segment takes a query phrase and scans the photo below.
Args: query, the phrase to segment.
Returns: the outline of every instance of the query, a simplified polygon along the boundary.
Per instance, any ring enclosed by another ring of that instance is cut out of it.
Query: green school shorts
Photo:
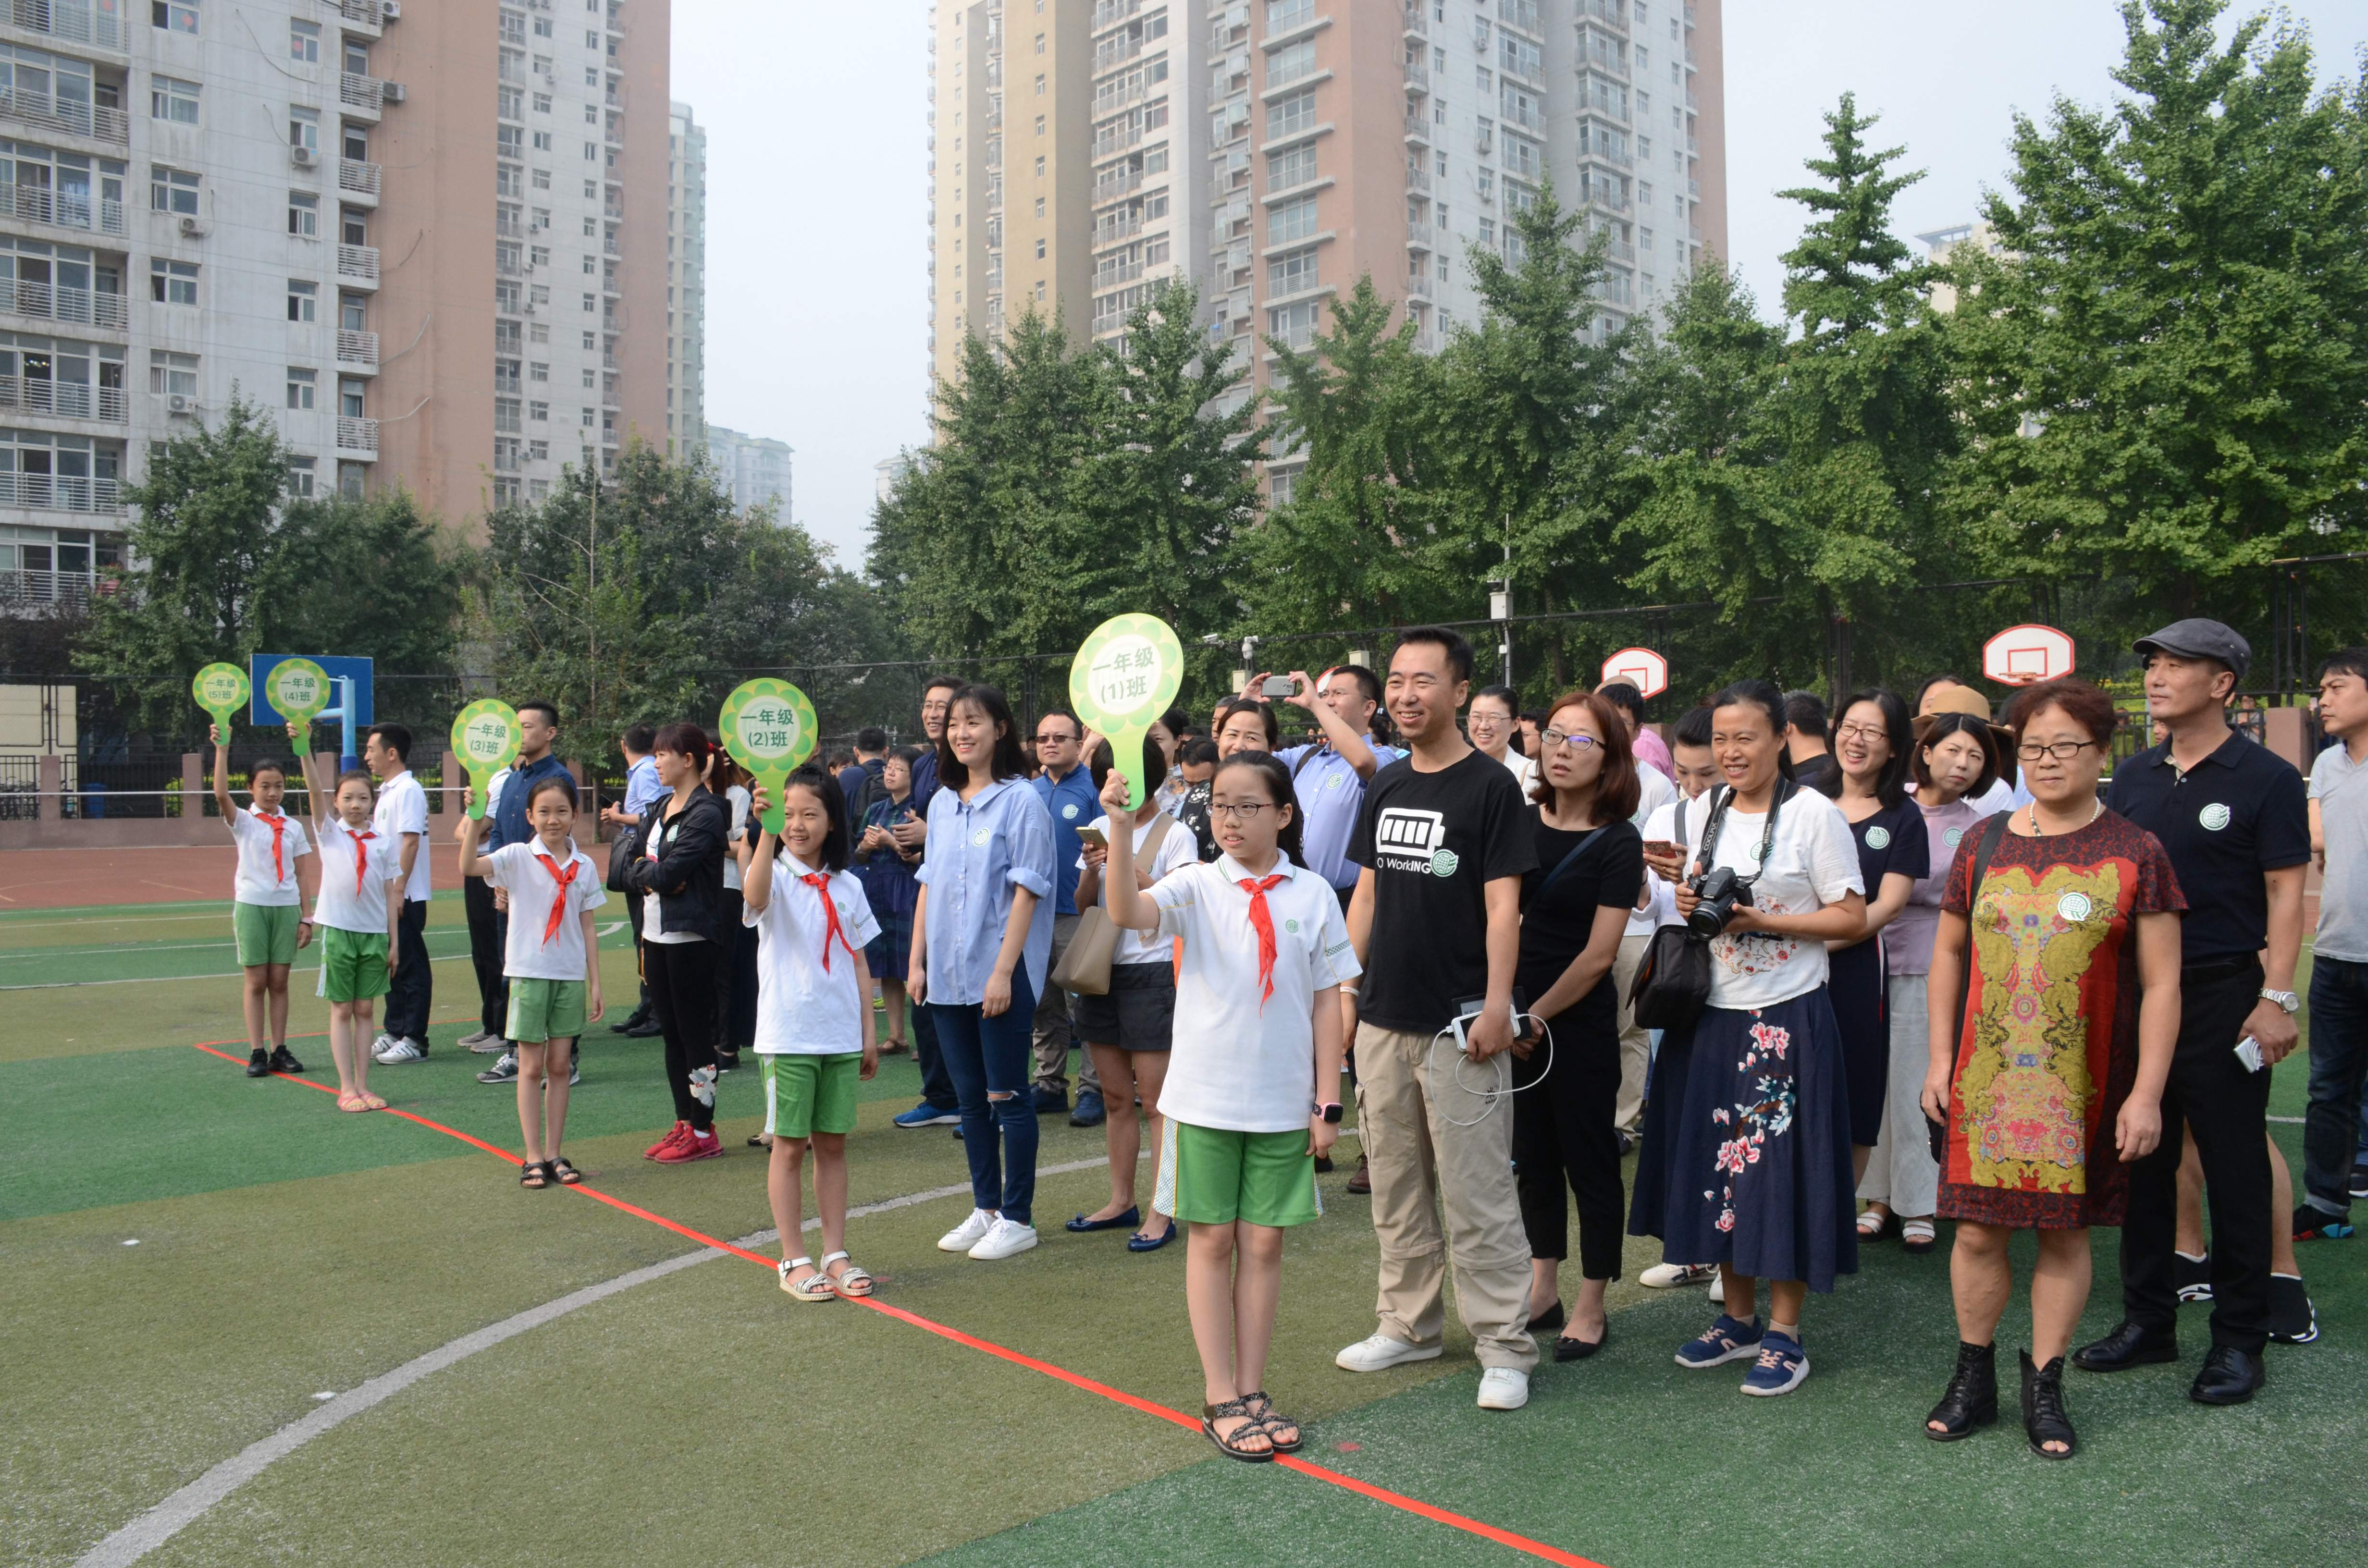
[[[390,982],[387,971],[388,939],[384,932],[361,933],[331,926],[319,927],[327,1000],[347,1003],[376,998],[388,993]]]
[[[587,1007],[586,982],[511,977],[505,1035],[512,1042],[539,1043],[556,1039],[576,1040],[585,1030]]]
[[[1204,1128],[1170,1119],[1167,1122],[1153,1207],[1180,1222],[1219,1224],[1241,1221],[1271,1227],[1295,1226],[1319,1218],[1322,1210],[1306,1131],[1247,1132]]]
[[[766,1131],[779,1137],[804,1139],[815,1133],[847,1134],[855,1131],[861,1053],[825,1054],[765,1053],[758,1057],[767,1106]]]
[[[238,962],[243,969],[272,964],[290,965],[295,960],[302,915],[298,904],[264,905],[240,902],[233,904],[233,926]]]

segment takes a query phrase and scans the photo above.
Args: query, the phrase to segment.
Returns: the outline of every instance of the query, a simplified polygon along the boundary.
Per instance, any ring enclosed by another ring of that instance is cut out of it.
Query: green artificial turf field
[[[1540,1368],[1526,1411],[1478,1413],[1468,1341],[1452,1320],[1445,1358],[1363,1379],[1333,1369],[1332,1352],[1370,1331],[1375,1248],[1360,1201],[1325,1177],[1326,1217],[1292,1234],[1269,1388],[1308,1424],[1310,1473],[1223,1460],[1190,1428],[879,1311],[792,1303],[757,1262],[707,1249],[645,1215],[729,1241],[767,1228],[754,1074],[724,1079],[720,1119],[729,1158],[668,1169],[638,1157],[670,1118],[656,1045],[595,1029],[570,1115],[569,1152],[601,1194],[520,1191],[511,1165],[416,1120],[341,1114],[314,1088],[243,1075],[198,1042],[244,1055],[225,905],[194,904],[0,915],[0,1561],[40,1565],[107,1561],[163,1564],[572,1562],[1075,1564],[1507,1564],[1544,1560],[1659,1568],[1744,1558],[1777,1564],[2324,1564],[2368,1560],[2368,1507],[2349,1475],[2368,1401],[2368,1242],[2308,1243],[2300,1250],[2325,1332],[2314,1346],[2271,1348],[2271,1385],[2252,1406],[2206,1411],[2183,1397],[2206,1334],[2190,1308],[2184,1363],[2069,1385],[2083,1450],[2069,1465],[2033,1460],[2013,1418],[1967,1444],[1935,1446],[1918,1435],[1955,1344],[1943,1253],[1918,1261],[1885,1244],[1806,1318],[1814,1376],[1789,1399],[1743,1399],[1739,1367],[1687,1374],[1669,1357],[1709,1316],[1701,1293],[1614,1286],[1610,1346],[1591,1362]],[[931,1245],[968,1209],[963,1161],[951,1137],[887,1125],[916,1094],[910,1061],[892,1060],[867,1090],[852,1155],[855,1254],[881,1277],[881,1302],[1173,1411],[1197,1413],[1201,1391],[1181,1298],[1182,1247],[1131,1256],[1118,1233],[1069,1237],[1058,1225],[1107,1193],[1099,1134],[1045,1120],[1037,1252],[988,1267]],[[516,1142],[513,1092],[473,1082],[484,1061],[453,1049],[474,1011],[458,900],[431,907],[439,1025],[427,1062],[371,1074],[396,1108],[507,1149]],[[310,970],[298,970],[293,1044],[317,1081],[334,1081]],[[2101,1233],[2088,1330],[2110,1328],[2119,1302],[2111,1233]],[[630,1006],[632,960],[620,930],[603,941],[608,994]],[[1420,1512],[1424,1506],[1554,1548],[1546,1560]],[[2272,1114],[2301,1115],[2305,1062],[2277,1072]],[[2000,1335],[2009,1356],[2028,1320],[2012,1310]],[[2299,1126],[2272,1130],[2298,1167]],[[1631,1243],[1630,1280],[1656,1250]]]

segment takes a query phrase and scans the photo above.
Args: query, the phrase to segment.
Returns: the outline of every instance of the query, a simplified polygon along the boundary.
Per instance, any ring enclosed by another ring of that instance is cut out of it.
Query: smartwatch
[[[2301,1001],[2297,994],[2290,991],[2281,991],[2263,989],[2259,994],[2260,998],[2271,1001],[2280,1006],[2283,1012],[2290,1016],[2296,1014],[2300,1010]]]
[[[1343,1119],[1343,1108],[1340,1102],[1326,1102],[1318,1107],[1318,1110],[1322,1119],[1328,1124],[1338,1125]]]

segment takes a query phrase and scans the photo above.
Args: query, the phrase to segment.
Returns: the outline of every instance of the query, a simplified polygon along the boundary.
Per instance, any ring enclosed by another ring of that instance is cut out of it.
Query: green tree
[[[2123,6],[2127,52],[2114,77],[2129,95],[2099,110],[2059,97],[2045,126],[2016,118],[2011,187],[1985,204],[1994,245],[1961,247],[1952,269],[1962,300],[1949,330],[1968,444],[1947,478],[1946,504],[1998,571],[2055,579],[2098,574],[2120,577],[2147,618],[2227,608],[2229,574],[2285,555],[2362,546],[2368,517],[2368,99],[2361,88],[2317,92],[2307,35],[2255,16],[2218,40],[2224,0],[2135,0]]]
[[[375,670],[391,675],[449,676],[452,673],[461,585],[470,554],[420,510],[409,492],[397,489],[363,498],[331,497],[286,503],[283,513],[285,561],[276,575],[281,586],[266,608],[266,651],[315,651],[373,658]],[[437,734],[450,720],[454,688],[448,681],[389,680],[376,682],[373,709],[379,717]]]

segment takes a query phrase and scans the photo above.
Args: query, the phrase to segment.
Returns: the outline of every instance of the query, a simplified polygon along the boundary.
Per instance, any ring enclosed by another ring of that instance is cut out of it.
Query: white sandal
[[[1872,1241],[1881,1238],[1894,1217],[1887,1210],[1880,1213],[1871,1207],[1860,1211],[1855,1221],[1856,1233],[1861,1241]]]
[[[1919,1255],[1932,1251],[1938,1235],[1932,1218],[1906,1219],[1901,1221],[1901,1237],[1904,1250],[1911,1255]]]
[[[822,1274],[837,1294],[851,1299],[860,1299],[871,1296],[875,1283],[869,1272],[852,1262],[848,1253],[842,1250],[826,1255],[821,1261]],[[844,1267],[837,1276],[830,1276],[829,1267],[835,1262],[844,1263]]]
[[[814,1261],[809,1256],[781,1261],[777,1267],[780,1289],[796,1300],[808,1303],[834,1301],[837,1293],[831,1280],[819,1271],[801,1280],[792,1280],[791,1274],[800,1267],[814,1267]]]

